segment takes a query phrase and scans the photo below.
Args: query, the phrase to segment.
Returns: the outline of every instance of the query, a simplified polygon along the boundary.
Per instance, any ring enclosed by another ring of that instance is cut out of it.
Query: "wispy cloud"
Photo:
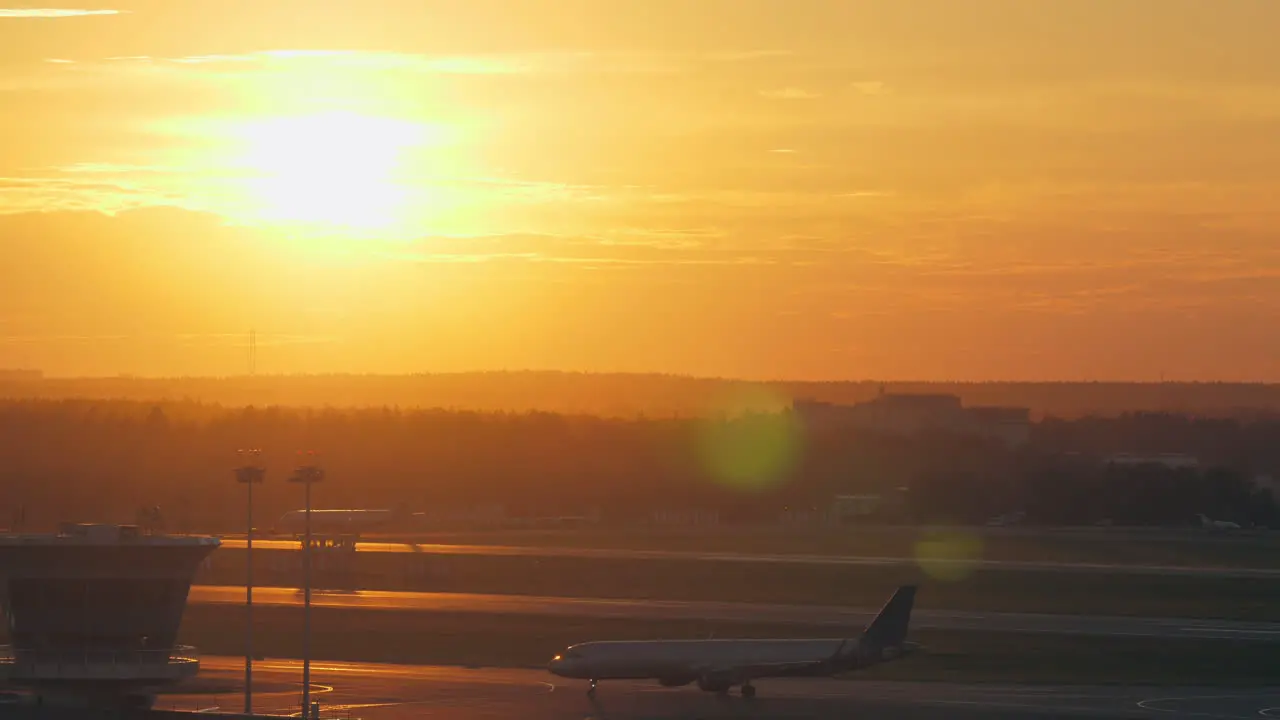
[[[601,72],[637,72],[659,69],[622,57],[605,56],[582,52],[510,53],[479,54],[463,56],[363,51],[274,49],[235,54],[218,54],[166,57],[135,56],[106,58],[114,62],[154,63],[193,66],[235,66],[259,68],[284,68],[300,64],[360,70],[395,71],[452,75],[515,75],[582,71]]]
[[[100,59],[114,65],[144,64],[150,67],[193,68],[208,68],[223,72],[278,70],[329,68],[355,71],[398,72],[434,75],[530,75],[583,74],[666,75],[677,74],[700,67],[706,59],[697,55],[674,55],[647,53],[564,51],[524,52],[492,52],[465,54],[445,54],[348,50],[300,49],[276,48],[229,54],[207,54],[180,56],[114,56]]]
[[[248,347],[247,336],[243,333],[181,333],[172,337],[181,344],[190,347]],[[257,346],[278,347],[300,345],[331,344],[343,342],[343,338],[335,335],[318,335],[275,333],[256,333],[255,342]]]
[[[760,91],[761,96],[769,99],[782,100],[793,100],[816,99],[822,95],[801,88],[791,87],[786,88]]]
[[[69,174],[114,175],[127,175],[145,173],[164,173],[168,174],[191,173],[191,169],[178,166],[126,164],[122,163],[104,163],[84,162],[54,168],[57,172]]]
[[[181,202],[181,196],[158,189],[138,187],[118,177],[104,174],[93,176],[100,179],[88,180],[52,177],[0,177],[0,215],[14,213],[56,210],[93,210],[110,213],[132,208]]]
[[[107,341],[120,341],[128,339],[128,335],[9,335],[0,337],[0,344],[27,344],[50,343],[85,343]]]
[[[780,58],[794,56],[794,52],[787,50],[748,50],[746,51],[733,51],[712,53],[706,56],[708,60],[723,62],[739,62]]]
[[[18,18],[23,19],[46,18],[65,18],[91,16],[121,15],[124,11],[113,9],[79,9],[57,8],[0,8],[0,18]]]
[[[859,81],[851,84],[850,87],[857,92],[866,95],[880,95],[887,94],[889,90],[885,83],[881,81]]]

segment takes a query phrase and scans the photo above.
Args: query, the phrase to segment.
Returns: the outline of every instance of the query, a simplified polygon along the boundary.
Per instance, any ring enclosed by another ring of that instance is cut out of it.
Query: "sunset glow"
[[[243,130],[247,148],[243,163],[255,173],[246,184],[252,199],[262,203],[262,219],[311,223],[325,223],[357,230],[388,227],[404,220],[403,212],[411,194],[402,173],[405,153],[429,141],[427,129],[413,124],[344,113],[330,113],[291,118],[274,118],[248,123]]]
[[[1280,24],[1277,4],[1061,0],[1025,6],[1000,0],[813,0],[801,10],[779,0],[379,1],[321,11],[293,0],[228,5],[212,0],[123,0],[72,10],[24,6],[0,12],[0,103],[20,111],[0,114],[0,230],[9,290],[0,300],[0,366],[31,364],[52,373],[221,373],[239,365],[236,338],[253,325],[266,336],[325,338],[325,353],[289,342],[262,355],[275,371],[405,371],[541,368],[803,378],[1279,380],[1280,239],[1280,47],[1265,29]],[[304,298],[277,288],[302,281],[325,288]]]

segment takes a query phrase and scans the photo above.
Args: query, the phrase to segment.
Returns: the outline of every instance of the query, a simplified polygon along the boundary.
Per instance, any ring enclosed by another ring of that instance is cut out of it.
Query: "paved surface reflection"
[[[449,667],[317,662],[311,666],[325,717],[383,720],[429,717],[453,720],[504,718],[523,720],[651,720],[707,718],[954,718],[994,718],[1007,719],[1065,717],[1143,718],[1153,717],[1254,718],[1280,715],[1280,689],[1234,691],[1207,689],[977,686],[922,683],[893,683],[853,679],[761,681],[760,697],[753,701],[718,697],[689,688],[669,689],[646,683],[602,683],[596,702],[585,698],[583,683],[565,683],[538,669],[466,669]],[[297,714],[298,685],[291,689],[256,694],[256,710]],[[274,684],[298,679],[301,663],[290,661],[266,661],[255,664],[256,673]],[[225,704],[230,711],[241,708],[240,695],[224,694],[217,697],[169,696],[157,707]],[[202,674],[234,681],[242,671],[242,658],[206,658]]]

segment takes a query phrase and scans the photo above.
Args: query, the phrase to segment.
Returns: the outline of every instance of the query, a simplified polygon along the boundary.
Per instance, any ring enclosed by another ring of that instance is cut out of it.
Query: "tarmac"
[[[879,557],[778,553],[774,554],[587,548],[542,546],[475,545],[401,542],[361,542],[357,545],[360,552],[519,557],[546,557],[612,560],[660,560],[669,561],[768,564],[795,564],[829,566],[919,566],[919,559],[912,557]],[[957,565],[972,569],[1043,572],[1070,572],[1182,577],[1280,579],[1280,569],[1223,567],[1061,562],[1008,561],[966,559],[929,558],[928,563],[933,566]],[[264,550],[300,550],[298,540],[255,539],[254,548]],[[224,548],[245,549],[245,539],[224,538],[222,544]]]
[[[764,680],[757,683],[759,697],[749,701],[735,695],[723,698],[691,688],[663,688],[652,682],[602,682],[594,701],[585,697],[585,683],[564,680],[537,669],[474,669],[315,661],[312,665],[313,699],[321,704],[323,720],[394,720],[428,717],[444,720],[692,720],[696,718],[822,718],[993,719],[1006,720],[1061,717],[1244,719],[1280,717],[1280,687],[1247,691],[1194,688],[1001,686],[865,681],[855,675],[833,679]],[[237,713],[244,708],[239,682],[243,675],[243,658],[207,657],[202,660],[201,677],[224,682],[220,694],[173,694],[157,699],[156,709],[196,709]],[[266,660],[255,663],[255,712],[285,715],[299,713],[301,662]]]
[[[796,624],[842,628],[862,628],[878,613],[878,608],[855,609],[838,607],[752,604],[724,602],[540,597],[535,596],[375,591],[312,591],[312,606],[353,609],[479,613],[659,620],[712,620],[726,622]],[[1193,619],[948,611],[917,609],[912,614],[913,627],[1014,633],[1200,639],[1223,639],[1280,642],[1280,623]],[[233,586],[192,586],[188,602],[196,604],[244,604],[245,588]],[[254,587],[255,605],[301,606],[301,591],[293,588]]]

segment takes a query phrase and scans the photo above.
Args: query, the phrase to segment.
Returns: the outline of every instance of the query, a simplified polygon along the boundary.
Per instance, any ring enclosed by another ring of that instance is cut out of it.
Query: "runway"
[[[521,557],[554,557],[611,560],[658,560],[696,562],[722,562],[768,564],[794,564],[840,566],[916,566],[922,562],[915,557],[885,557],[796,554],[747,554],[743,553],[583,548],[545,546],[533,547],[525,546],[359,542],[359,552]],[[969,559],[929,558],[926,563],[939,566],[960,565],[966,568],[1042,572],[1077,572],[1137,575],[1271,579],[1280,578],[1280,569],[1189,566],[1011,561]],[[273,550],[299,550],[299,541],[256,539],[254,549]],[[224,548],[245,549],[245,539],[223,538]]]
[[[693,688],[661,688],[655,683],[619,681],[602,683],[594,702],[584,696],[584,683],[562,680],[540,670],[492,669],[314,662],[312,668],[314,698],[321,703],[323,717],[356,720],[395,720],[430,717],[446,720],[652,720],[708,718],[870,718],[920,719],[987,718],[1006,720],[1053,717],[1251,719],[1280,716],[1280,688],[1252,691],[1228,691],[1208,689],[972,686],[949,684],[882,682],[849,678],[760,681],[758,699],[720,698]],[[255,676],[268,686],[254,695],[256,712],[298,714],[300,662],[267,660],[255,663]],[[156,709],[214,709],[235,712],[243,708],[240,690],[231,688],[221,695],[171,695],[157,699]],[[212,657],[203,659],[201,675],[233,682],[244,672],[241,658]]]
[[[317,607],[411,611],[458,612],[660,620],[711,620],[729,622],[792,623],[861,629],[879,610],[816,606],[764,605],[742,603],[547,597],[508,595],[367,591],[313,591],[312,602]],[[1226,639],[1280,642],[1280,623],[1268,623],[1188,619],[946,611],[917,609],[912,616],[913,627],[924,628],[1024,633],[1200,639]],[[246,589],[232,586],[192,586],[189,597],[191,603],[243,604]],[[301,591],[293,588],[255,587],[254,602],[260,605],[302,605]]]

